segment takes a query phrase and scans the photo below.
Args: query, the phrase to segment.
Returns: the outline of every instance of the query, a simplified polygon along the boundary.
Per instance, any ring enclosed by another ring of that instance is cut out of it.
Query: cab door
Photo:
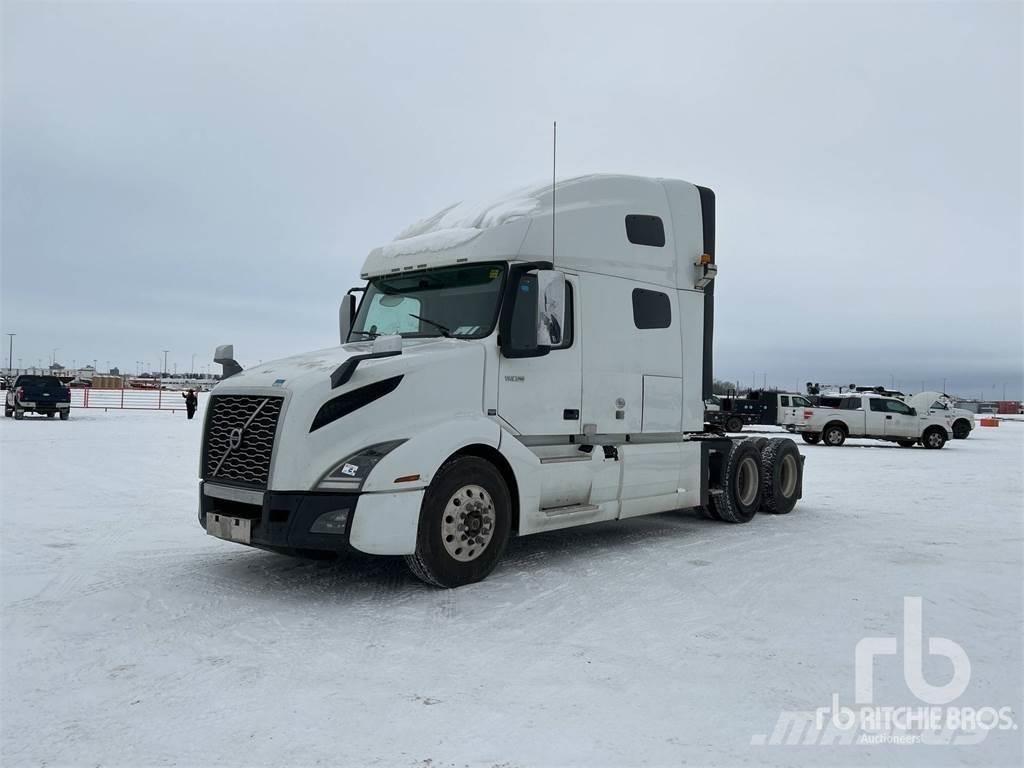
[[[581,430],[582,381],[579,330],[579,298],[577,277],[566,274],[564,327],[560,329],[560,342],[552,345],[549,354],[532,357],[499,357],[498,416],[523,436],[580,434]],[[513,345],[519,349],[536,343],[537,279],[535,273],[529,272],[519,276],[510,296],[514,296],[510,333]]]

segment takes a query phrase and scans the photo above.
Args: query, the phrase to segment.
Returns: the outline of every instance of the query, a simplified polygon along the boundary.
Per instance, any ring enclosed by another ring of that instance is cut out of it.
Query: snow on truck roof
[[[695,186],[683,181],[619,175],[596,174],[560,180],[555,187],[555,210],[557,218],[555,262],[562,268],[618,273],[625,262],[636,279],[684,288],[693,288],[694,262],[704,250],[699,195]],[[499,260],[552,260],[552,183],[528,185],[488,200],[456,203],[405,228],[394,240],[371,251],[361,271],[363,278],[463,263]],[[627,240],[624,219],[629,213],[660,217],[665,231],[664,244],[658,248],[632,244]],[[641,249],[626,262],[621,252],[627,249]]]

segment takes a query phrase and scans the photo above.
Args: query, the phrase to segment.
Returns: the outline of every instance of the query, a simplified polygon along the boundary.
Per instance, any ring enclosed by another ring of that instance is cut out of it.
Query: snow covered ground
[[[1021,765],[1021,730],[993,731],[981,743],[964,745],[772,745],[772,733],[783,712],[854,702],[854,646],[869,635],[902,638],[904,596],[922,596],[924,635],[953,639],[970,659],[970,684],[954,705],[1010,707],[1019,726],[1022,714],[1022,558],[1024,423],[1004,422],[936,452],[857,440],[840,449],[800,445],[806,459],[805,497],[792,514],[733,527],[681,512],[529,537],[513,542],[503,564],[486,582],[453,591],[432,590],[413,579],[399,560],[351,556],[335,564],[291,559],[208,538],[196,523],[196,474],[201,424],[174,413],[73,411],[71,420],[0,420],[2,527],[2,761],[4,765],[181,765],[523,766],[730,765]],[[874,704],[922,707],[908,688],[898,656],[875,660]],[[949,681],[952,666],[925,647],[924,676],[936,686]]]

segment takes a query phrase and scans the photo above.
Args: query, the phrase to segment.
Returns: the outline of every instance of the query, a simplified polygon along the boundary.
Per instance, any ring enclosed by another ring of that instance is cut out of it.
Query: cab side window
[[[911,411],[910,407],[903,403],[895,400],[886,400],[887,409],[891,412],[906,415],[910,415]]]
[[[790,403],[789,396],[783,395],[780,398],[780,405],[783,407],[789,407]]]
[[[511,340],[514,348],[536,348],[536,326],[538,289],[536,275],[527,273],[521,276],[519,284],[516,288],[511,324]],[[574,308],[572,287],[568,280],[564,283],[566,288],[564,326],[561,330],[561,343],[551,346],[552,350],[569,348],[573,345],[574,329]]]
[[[870,402],[870,410],[874,412],[884,412],[887,410],[886,403],[887,401],[875,398],[871,398],[869,402]]]

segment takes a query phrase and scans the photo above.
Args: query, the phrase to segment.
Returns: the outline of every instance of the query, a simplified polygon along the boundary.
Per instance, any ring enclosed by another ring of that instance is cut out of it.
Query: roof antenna
[[[553,138],[552,161],[552,265],[554,265],[555,255],[555,200],[556,178],[557,142],[557,121],[553,121]]]

